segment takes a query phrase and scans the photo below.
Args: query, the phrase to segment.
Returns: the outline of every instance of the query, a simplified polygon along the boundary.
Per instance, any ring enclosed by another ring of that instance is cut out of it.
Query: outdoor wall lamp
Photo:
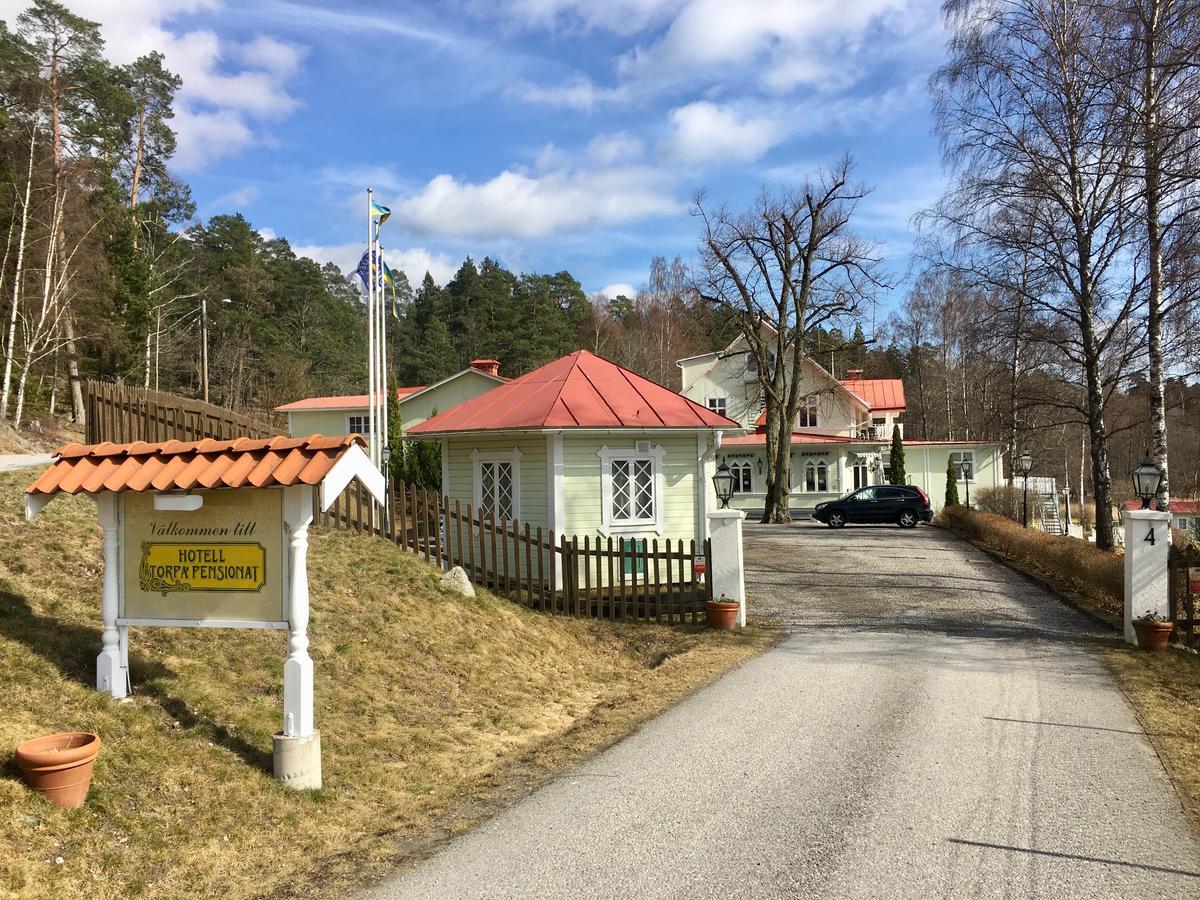
[[[712,479],[716,495],[722,504],[722,508],[727,508],[728,504],[733,492],[733,485],[734,477],[727,464],[722,462],[718,468]]]
[[[1142,509],[1148,509],[1153,498],[1158,494],[1164,475],[1163,471],[1147,453],[1143,460],[1135,469],[1132,475],[1136,494],[1142,501]]]

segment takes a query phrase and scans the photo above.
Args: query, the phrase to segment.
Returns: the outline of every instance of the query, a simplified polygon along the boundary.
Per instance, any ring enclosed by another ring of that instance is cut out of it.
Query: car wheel
[[[899,527],[908,528],[916,527],[918,520],[916,513],[910,510],[901,511],[898,521]]]
[[[844,515],[839,512],[834,512],[829,514],[829,517],[827,523],[830,528],[840,528],[844,526],[845,522]]]

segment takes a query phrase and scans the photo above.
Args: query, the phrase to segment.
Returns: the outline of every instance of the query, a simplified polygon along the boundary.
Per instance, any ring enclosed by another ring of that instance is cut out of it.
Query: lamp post
[[[1023,476],[1023,526],[1028,528],[1028,479],[1032,467],[1033,461],[1032,455],[1028,451],[1024,451],[1018,456],[1014,462],[1015,468],[1018,473]]]
[[[1151,501],[1157,494],[1164,476],[1163,470],[1157,465],[1148,453],[1132,474],[1135,492],[1142,501],[1142,509],[1149,509]]]
[[[712,479],[716,495],[721,502],[723,508],[728,508],[728,504],[733,492],[733,485],[734,477],[727,464],[722,461]]]
[[[965,486],[965,506],[970,509],[970,499],[969,488],[972,465],[970,461],[961,458],[958,467],[960,472]]]
[[[205,403],[210,402],[209,372],[209,338],[207,304],[207,297],[202,295],[201,304],[201,364],[202,396]],[[232,303],[231,298],[222,298],[220,302],[224,304]]]
[[[383,525],[386,533],[391,534],[392,498],[390,484],[390,460],[392,451],[390,445],[384,445],[381,451],[381,457],[383,472],[385,480],[385,488],[384,521]]]

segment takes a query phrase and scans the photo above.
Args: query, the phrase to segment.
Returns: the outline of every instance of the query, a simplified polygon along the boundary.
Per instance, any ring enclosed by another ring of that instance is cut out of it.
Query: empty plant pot
[[[707,620],[712,627],[724,630],[733,630],[736,624],[740,603],[733,601],[707,600],[706,605]]]
[[[94,764],[101,742],[99,736],[93,733],[69,732],[40,737],[20,744],[16,751],[17,763],[30,787],[44,795],[49,802],[61,808],[77,808],[82,806],[87,797]]]
[[[1167,650],[1170,637],[1175,623],[1169,621],[1163,622],[1148,620],[1135,620],[1133,624],[1137,639],[1138,646],[1144,649],[1159,652]]]

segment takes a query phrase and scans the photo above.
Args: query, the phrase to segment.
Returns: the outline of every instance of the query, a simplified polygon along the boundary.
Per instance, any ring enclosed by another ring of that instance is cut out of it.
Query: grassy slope
[[[757,651],[769,637],[752,629],[738,635],[657,626],[591,623],[536,614],[486,594],[471,602],[439,590],[433,570],[384,542],[336,532],[315,535],[310,560],[313,606],[310,649],[316,664],[317,723],[322,732],[325,790],[314,794],[289,793],[271,778],[271,735],[280,727],[283,633],[135,628],[130,645],[134,698],[118,704],[90,688],[100,640],[99,596],[100,554],[94,507],[87,499],[59,498],[30,524],[21,518],[20,493],[30,473],[0,476],[0,721],[0,892],[39,897],[86,891],[95,897],[205,895],[239,896],[312,887],[311,878],[346,879],[385,868],[439,821],[501,789],[512,767],[560,766],[621,735],[701,682]],[[87,807],[77,811],[57,811],[23,787],[10,754],[18,741],[47,732],[96,730],[104,741]]]

